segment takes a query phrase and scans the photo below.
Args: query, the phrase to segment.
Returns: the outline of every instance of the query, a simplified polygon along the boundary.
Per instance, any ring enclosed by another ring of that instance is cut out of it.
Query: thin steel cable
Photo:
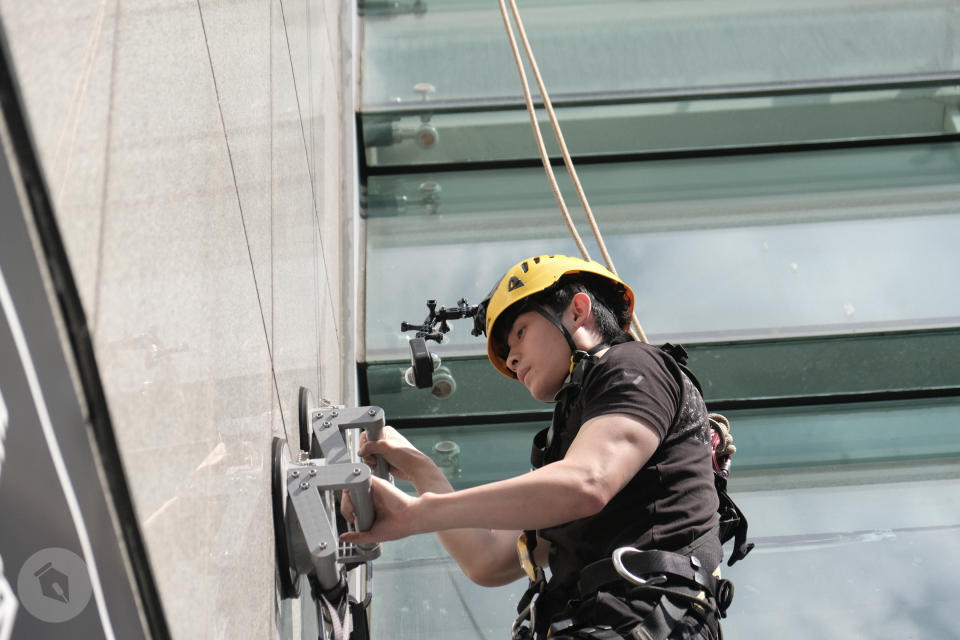
[[[515,0],[509,0],[512,15],[537,84],[564,162],[606,264],[610,271],[617,275],[615,267],[607,249],[568,150],[557,118],[534,56]],[[584,259],[590,260],[587,250],[569,214],[552,169],[539,127],[528,81],[512,27],[506,9],[505,0],[498,0],[501,13],[520,78],[526,104],[537,144],[547,176],[567,224]],[[635,313],[632,313],[631,324],[633,337],[646,343],[648,340]]]

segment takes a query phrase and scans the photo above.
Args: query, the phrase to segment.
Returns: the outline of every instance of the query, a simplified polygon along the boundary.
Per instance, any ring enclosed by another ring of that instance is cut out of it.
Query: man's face
[[[506,359],[506,366],[516,374],[518,379],[530,392],[535,399],[547,402],[552,401],[562,385],[569,371],[571,354],[569,346],[559,330],[538,312],[529,311],[517,316],[507,338],[508,353]]]

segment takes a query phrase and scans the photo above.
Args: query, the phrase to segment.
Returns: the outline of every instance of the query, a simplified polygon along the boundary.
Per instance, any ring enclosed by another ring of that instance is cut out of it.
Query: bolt
[[[331,422],[329,421],[324,421],[322,425],[324,429],[325,428],[329,428],[331,426]]]
[[[325,542],[320,542],[319,547],[322,550],[326,549],[327,545],[327,543]]]
[[[436,91],[436,88],[432,83],[422,82],[418,83],[413,87],[414,91],[420,93],[424,102],[427,102],[428,96]]]
[[[295,478],[299,477],[300,474],[299,471],[295,470],[290,472],[290,475]]]
[[[310,485],[309,484],[308,482],[301,482],[299,486],[300,486],[301,489],[308,489]]]
[[[339,412],[335,410],[331,412],[331,417],[337,417],[339,416]]]
[[[372,408],[368,410],[368,414],[371,416],[377,415],[375,414],[377,413],[376,409]]]
[[[359,467],[355,467],[353,470],[353,474],[356,475],[360,475],[362,472],[360,468]]]
[[[316,476],[317,474],[317,470],[315,469],[310,469],[309,474],[311,476]]]

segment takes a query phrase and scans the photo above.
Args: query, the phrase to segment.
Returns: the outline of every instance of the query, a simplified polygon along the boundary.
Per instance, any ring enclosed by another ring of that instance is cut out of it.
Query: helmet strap
[[[571,335],[567,329],[562,323],[558,317],[545,308],[539,305],[534,307],[534,310],[541,314],[545,318],[549,321],[561,332],[573,354],[580,350],[576,345]]]
[[[571,373],[578,363],[584,359],[591,357],[601,350],[610,346],[609,344],[602,342],[596,345],[587,351],[580,349],[575,343],[569,331],[555,315],[545,308],[541,306],[537,306],[533,308],[555,326],[560,331],[567,343],[571,351],[570,373]]]

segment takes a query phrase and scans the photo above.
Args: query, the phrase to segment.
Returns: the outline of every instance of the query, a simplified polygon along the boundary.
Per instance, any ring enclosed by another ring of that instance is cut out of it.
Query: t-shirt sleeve
[[[610,349],[594,366],[585,380],[581,393],[584,403],[581,421],[585,422],[595,417],[612,413],[621,413],[635,416],[647,422],[656,429],[661,439],[665,437],[674,419],[680,400],[681,391],[678,382],[659,355],[630,342],[621,348]]]

